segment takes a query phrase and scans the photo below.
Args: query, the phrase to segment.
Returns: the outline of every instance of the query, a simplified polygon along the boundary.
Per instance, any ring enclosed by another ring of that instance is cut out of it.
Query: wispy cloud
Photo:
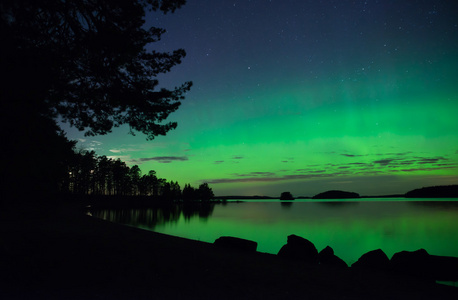
[[[159,163],[170,163],[174,161],[187,161],[189,157],[185,156],[156,156],[158,157],[154,157],[142,158],[136,159],[136,161],[141,163],[151,161],[156,161]]]
[[[216,184],[223,183],[262,182],[272,182],[294,180],[302,180],[318,178],[326,178],[356,176],[367,176],[396,174],[400,172],[422,172],[439,170],[443,169],[458,168],[458,164],[450,161],[446,157],[442,156],[429,157],[425,156],[410,156],[411,152],[404,152],[402,153],[388,153],[386,157],[382,157],[378,154],[376,155],[379,159],[367,162],[359,161],[354,161],[347,163],[329,163],[321,165],[307,165],[303,168],[281,173],[277,172],[257,171],[245,173],[232,173],[226,178],[206,179],[205,182]],[[361,155],[349,156],[349,154],[344,156],[353,158],[361,156],[370,156],[368,155]]]
[[[95,140],[91,140],[89,141],[86,139],[78,138],[80,139],[78,139],[81,144],[79,145],[84,149],[90,151],[94,151],[102,149],[100,147],[103,143],[99,141]]]
[[[377,160],[372,163],[383,165],[381,166],[385,166],[387,165],[393,161],[395,160],[393,159],[384,159],[380,160]]]
[[[114,155],[112,156],[107,156],[107,158],[114,160],[120,159],[125,162],[130,162],[132,161],[130,155]]]
[[[340,154],[341,156],[350,157],[359,157],[368,156],[366,155],[362,155],[348,154]]]
[[[208,180],[202,180],[205,182],[212,183],[210,184],[232,183],[255,182],[274,182],[290,180],[309,179],[315,178],[330,177],[333,175],[329,174],[311,174],[305,175],[295,175],[273,176],[258,176],[250,177],[250,176],[239,178],[223,178]]]

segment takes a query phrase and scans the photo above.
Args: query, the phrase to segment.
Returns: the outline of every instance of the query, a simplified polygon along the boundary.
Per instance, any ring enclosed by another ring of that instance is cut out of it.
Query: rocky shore
[[[347,268],[327,263],[316,264],[301,260],[229,247],[174,237],[111,223],[84,215],[82,207],[77,204],[61,203],[47,206],[30,204],[4,207],[0,213],[2,226],[0,232],[0,299],[7,299],[457,299],[458,289],[437,284],[433,281],[380,268]],[[323,255],[333,262],[331,249],[327,249]]]

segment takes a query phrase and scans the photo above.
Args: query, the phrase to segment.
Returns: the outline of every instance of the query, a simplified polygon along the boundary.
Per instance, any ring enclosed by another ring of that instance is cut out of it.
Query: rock
[[[224,236],[215,240],[214,245],[215,245],[227,248],[235,249],[248,252],[256,252],[257,246],[257,242],[252,241],[250,240],[233,237],[228,236]]]
[[[391,260],[392,270],[398,273],[401,273],[434,281],[438,280],[443,281],[454,281],[458,280],[458,258],[456,257],[439,256],[431,255],[424,249],[420,249],[415,251],[402,251],[394,254]]]
[[[326,246],[323,250],[319,252],[320,261],[323,257],[328,257],[334,255],[334,251],[330,246]]]
[[[402,273],[424,278],[432,278],[431,273],[431,258],[427,251],[423,249],[420,249],[415,251],[405,251],[399,252],[394,254],[391,259],[391,263],[393,270],[397,273]]]
[[[390,261],[386,254],[380,249],[370,251],[364,254],[359,258],[357,262],[353,263],[351,267],[353,268],[376,269],[380,269],[385,270],[389,269],[390,265]]]
[[[343,260],[335,255],[333,249],[329,246],[328,246],[321,251],[320,251],[318,255],[320,264],[330,266],[341,268],[347,268],[348,266]]]
[[[430,262],[431,266],[433,266],[432,270],[432,274],[434,279],[440,281],[458,281],[458,257],[440,256],[430,255]]]
[[[306,239],[295,235],[290,235],[287,239],[287,244],[284,245],[277,254],[279,257],[303,261],[310,264],[318,264],[319,260],[318,259],[318,252],[316,248],[313,243]]]

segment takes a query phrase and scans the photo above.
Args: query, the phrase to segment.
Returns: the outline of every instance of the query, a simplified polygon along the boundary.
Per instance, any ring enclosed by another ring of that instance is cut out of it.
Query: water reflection
[[[293,203],[292,201],[281,201],[280,203],[282,208],[289,209],[292,207]]]
[[[419,202],[383,199],[378,201],[377,200],[354,202],[348,201],[254,201],[194,204],[190,206],[181,204],[147,209],[120,209],[91,211],[94,216],[115,222],[131,225],[163,233],[202,241],[211,242],[221,236],[234,236],[258,242],[258,251],[276,254],[285,243],[288,235],[295,234],[308,239],[320,250],[328,245],[332,247],[337,255],[350,265],[356,261],[363,253],[380,248],[390,257],[396,252],[405,250],[412,251],[423,248],[433,255],[458,256],[458,202],[430,201],[419,201]]]
[[[357,205],[361,202],[351,201],[325,201],[321,202],[315,202],[321,205],[327,206],[331,208],[334,207],[339,208],[343,206]]]
[[[109,221],[137,227],[146,228],[153,230],[158,226],[162,226],[168,224],[173,224],[178,222],[182,218],[188,222],[195,218],[202,220],[207,220],[212,215],[215,204],[213,203],[189,203],[187,204],[171,204],[158,206],[153,208],[131,209],[126,208],[108,209],[92,209],[90,212],[92,216]]]

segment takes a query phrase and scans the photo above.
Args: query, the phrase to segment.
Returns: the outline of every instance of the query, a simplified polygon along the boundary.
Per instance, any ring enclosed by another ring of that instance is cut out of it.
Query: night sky
[[[272,0],[240,1],[218,0],[189,2],[173,14],[148,13],[147,24],[165,28],[167,32],[161,41],[151,45],[157,50],[185,49],[188,54],[181,64],[159,78],[163,87],[173,87],[190,80],[194,85],[179,109],[168,120],[178,122],[178,128],[167,135],[148,142],[144,135],[130,136],[127,127],[122,127],[105,136],[86,137],[75,129],[68,129],[68,138],[80,140],[77,147],[94,150],[97,154],[120,158],[130,165],[138,164],[144,174],[154,169],[160,177],[196,186],[207,181],[217,195],[262,195],[279,196],[282,191],[289,191],[295,196],[310,196],[327,190],[338,189],[357,192],[363,195],[379,195],[405,192],[421,186],[458,184],[458,3],[454,1],[371,0],[365,1]]]

